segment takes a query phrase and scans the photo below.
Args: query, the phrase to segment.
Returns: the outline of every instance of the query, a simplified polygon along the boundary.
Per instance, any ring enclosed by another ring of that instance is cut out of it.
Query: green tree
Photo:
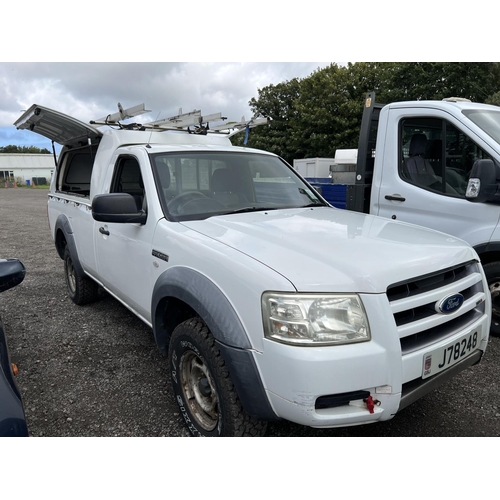
[[[485,103],[494,105],[499,106],[500,106],[500,91],[498,92],[497,92],[488,97],[485,101]]]
[[[296,147],[290,140],[290,129],[294,122],[296,112],[295,107],[295,102],[299,95],[300,87],[300,79],[295,79],[275,85],[270,85],[259,90],[259,99],[252,98],[249,103],[254,116],[263,116],[271,119],[270,125],[257,127],[250,130],[248,146],[273,152],[285,158],[293,158],[296,154]],[[234,137],[233,144],[240,146],[243,142],[244,133]]]
[[[252,98],[249,103],[254,115],[270,117],[270,124],[266,127],[258,127],[252,131],[248,145],[277,153],[292,164],[293,159],[313,157],[333,157],[338,148],[357,148],[364,96],[367,92],[376,91],[376,102],[387,103],[401,100],[440,99],[447,97],[464,97],[476,102],[500,103],[500,63],[458,63],[436,62],[367,63],[361,62],[339,66],[334,64],[314,72],[308,77],[284,82],[259,89],[257,98]],[[234,140],[237,145],[242,143],[242,137]]]
[[[0,148],[0,153],[15,154],[51,154],[51,152],[45,148],[41,149],[35,146],[26,146],[8,145]]]
[[[293,159],[320,156],[332,157],[337,148],[356,148],[357,144],[363,99],[366,92],[383,87],[387,63],[354,63],[344,67],[333,64],[326,68],[314,72],[308,77],[300,80],[296,79],[260,89],[258,98],[252,98],[249,103],[254,114],[270,117],[271,121],[268,127],[260,127],[252,132],[253,137],[249,145],[277,153],[292,164]]]
[[[293,131],[296,142],[300,141],[300,151],[303,157],[333,157],[336,149],[341,148],[357,148],[363,103],[366,92],[373,90],[377,91],[385,86],[386,75],[389,67],[389,63],[356,63],[345,66],[331,65],[325,69],[319,70],[301,82],[301,93],[296,102],[297,114],[300,118],[300,126]]]
[[[472,62],[455,63],[443,62],[416,62],[414,63],[394,63],[391,73],[391,77],[388,82],[389,86],[385,95],[387,101],[433,99],[442,99],[448,97],[460,97],[469,99],[475,102],[486,102],[490,96],[499,90],[499,84],[500,68],[498,63]]]

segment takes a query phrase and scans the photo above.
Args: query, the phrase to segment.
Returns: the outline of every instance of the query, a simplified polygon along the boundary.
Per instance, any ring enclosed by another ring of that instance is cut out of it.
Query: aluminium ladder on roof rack
[[[146,110],[144,104],[137,105],[130,108],[125,109],[118,103],[119,113],[110,114],[105,117],[89,122],[93,125],[101,126],[104,125],[116,125],[130,129],[161,131],[167,131],[167,130],[192,132],[190,127],[195,127],[194,132],[204,134],[209,133],[225,133],[230,137],[238,133],[260,125],[264,125],[268,123],[268,118],[253,118],[246,121],[243,116],[240,122],[228,122],[221,125],[210,126],[210,122],[216,122],[228,119],[220,113],[216,113],[203,116],[200,109],[185,113],[179,108],[179,114],[168,118],[140,124],[121,125],[120,121],[142,114],[150,112],[150,110]]]

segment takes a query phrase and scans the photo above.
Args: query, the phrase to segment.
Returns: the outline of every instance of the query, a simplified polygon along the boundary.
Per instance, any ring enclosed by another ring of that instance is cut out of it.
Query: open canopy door
[[[96,128],[91,125],[80,121],[65,114],[34,104],[13,124],[16,128],[22,130],[30,130],[43,136],[63,146],[72,147],[76,147],[85,145],[89,143],[89,139],[93,143],[101,137],[102,133]]]

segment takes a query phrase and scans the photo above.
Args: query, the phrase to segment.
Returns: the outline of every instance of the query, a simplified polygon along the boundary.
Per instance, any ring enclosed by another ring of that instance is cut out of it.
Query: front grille
[[[485,311],[485,293],[478,262],[472,261],[440,272],[423,276],[395,284],[388,287],[387,294],[398,330],[403,355],[431,345],[464,329],[482,316]],[[450,314],[444,314],[436,310],[436,304],[445,297],[457,293],[464,295],[464,301],[461,307]]]

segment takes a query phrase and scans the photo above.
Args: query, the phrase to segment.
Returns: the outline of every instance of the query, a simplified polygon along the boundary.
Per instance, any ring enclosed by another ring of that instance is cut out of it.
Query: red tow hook
[[[364,401],[370,413],[372,414],[374,413],[374,409],[375,403],[371,395],[370,396],[364,400]]]

